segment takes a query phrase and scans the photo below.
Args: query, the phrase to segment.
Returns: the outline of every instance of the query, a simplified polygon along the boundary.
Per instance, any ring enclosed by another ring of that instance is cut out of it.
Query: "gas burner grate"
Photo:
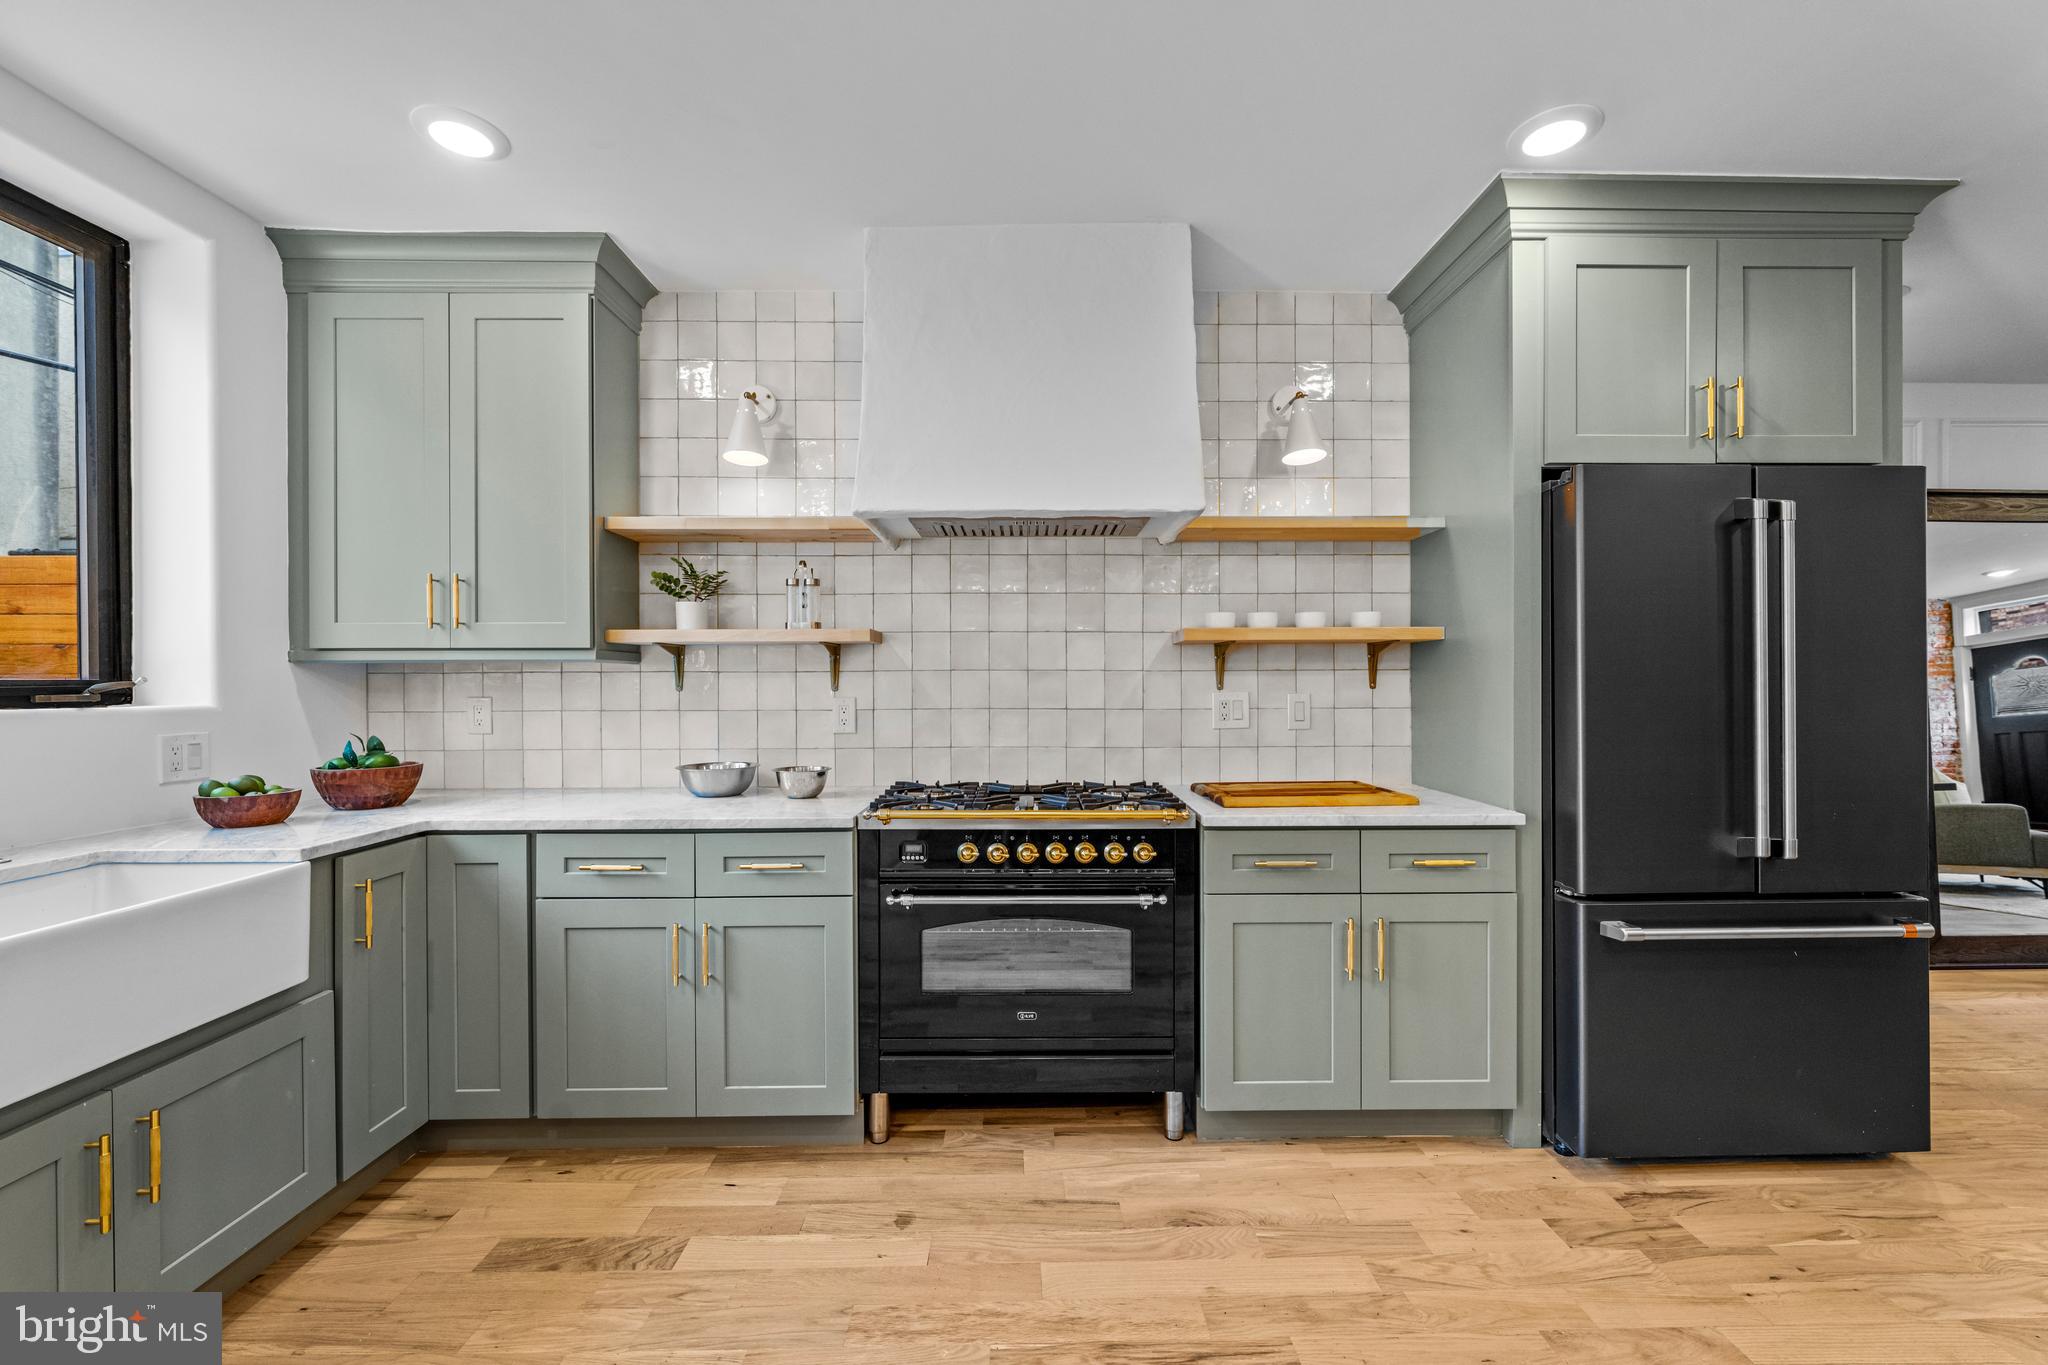
[[[894,783],[872,802],[865,813],[871,816],[951,813],[1030,814],[1045,818],[1063,814],[1081,815],[1111,813],[1129,816],[1153,813],[1169,817],[1185,813],[1186,807],[1168,788],[1156,783],[1114,784],[1090,781],[1066,781],[1036,784],[985,782],[930,783],[906,781]]]

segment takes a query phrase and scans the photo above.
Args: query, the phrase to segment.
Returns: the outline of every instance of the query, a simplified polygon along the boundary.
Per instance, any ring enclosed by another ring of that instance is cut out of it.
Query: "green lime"
[[[241,794],[252,794],[261,791],[266,784],[264,779],[260,776],[252,774],[244,774],[228,784]]]
[[[286,789],[274,784],[264,787],[264,794],[275,794],[283,791]]]
[[[399,766],[401,762],[397,757],[386,752],[379,752],[371,755],[363,760],[361,766],[365,768],[385,768]]]
[[[205,795],[215,799],[228,799],[242,795],[237,789],[230,785],[215,783]]]

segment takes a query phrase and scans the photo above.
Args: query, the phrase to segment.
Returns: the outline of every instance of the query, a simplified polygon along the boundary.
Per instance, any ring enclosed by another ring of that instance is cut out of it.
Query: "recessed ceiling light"
[[[1982,576],[1992,579],[2002,579],[2015,575],[2019,570],[2012,568],[2003,568],[1983,572]]]
[[[446,106],[423,105],[411,110],[410,121],[414,127],[447,152],[467,159],[484,160],[501,159],[509,155],[511,149],[509,140],[504,133],[486,120],[462,110]]]
[[[1604,114],[1595,106],[1581,104],[1561,106],[1547,110],[1527,120],[1515,129],[1508,141],[1510,150],[1524,156],[1547,157],[1559,154],[1579,144],[1599,131],[1604,123]]]

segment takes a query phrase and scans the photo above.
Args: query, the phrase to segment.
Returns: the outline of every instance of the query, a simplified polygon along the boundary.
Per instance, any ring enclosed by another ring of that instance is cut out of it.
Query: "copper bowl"
[[[273,793],[260,793],[228,798],[192,797],[195,809],[202,820],[216,829],[235,829],[270,825],[282,823],[294,812],[301,795],[301,789],[287,789]]]
[[[313,785],[327,804],[338,810],[360,811],[393,807],[403,804],[413,793],[421,778],[424,765],[415,761],[382,768],[352,769],[312,769],[311,774]]]

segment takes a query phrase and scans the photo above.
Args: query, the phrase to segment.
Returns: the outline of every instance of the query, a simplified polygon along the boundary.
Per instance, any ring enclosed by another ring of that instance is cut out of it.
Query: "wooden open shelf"
[[[1186,628],[1177,633],[1175,642],[1182,645],[1209,644],[1214,648],[1217,690],[1223,689],[1228,651],[1239,644],[1361,644],[1367,647],[1369,687],[1376,688],[1378,663],[1382,652],[1396,644],[1443,640],[1446,631],[1440,627],[1413,626],[1401,627],[1330,627],[1274,627]]]
[[[709,516],[617,516],[605,518],[605,529],[638,543],[878,543],[878,539],[862,521],[852,517],[793,516],[768,518]],[[1443,527],[1442,517],[1247,517],[1199,516],[1177,536],[1179,543],[1343,541],[1406,542]]]
[[[864,628],[823,628],[806,630],[781,628],[715,628],[698,630],[654,629],[616,629],[605,632],[607,644],[660,647],[670,653],[674,661],[675,686],[681,691],[684,680],[684,651],[690,645],[818,645],[824,647],[829,655],[832,691],[838,691],[842,647],[849,644],[873,644],[885,639],[881,631]]]

